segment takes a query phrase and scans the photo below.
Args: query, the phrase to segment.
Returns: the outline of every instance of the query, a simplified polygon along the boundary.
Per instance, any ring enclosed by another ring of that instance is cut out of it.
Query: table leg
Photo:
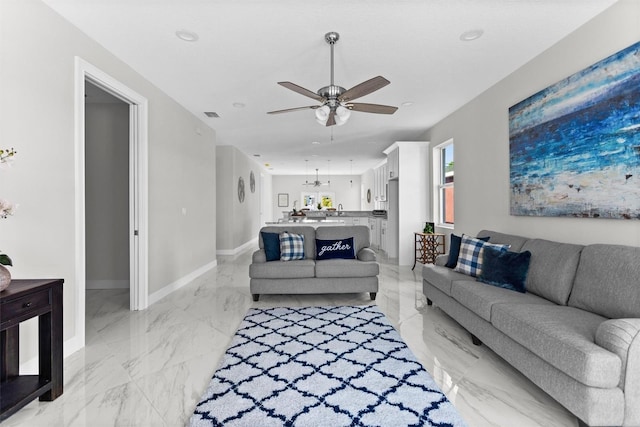
[[[5,381],[10,378],[19,375],[19,326],[17,325],[0,332],[0,381]]]

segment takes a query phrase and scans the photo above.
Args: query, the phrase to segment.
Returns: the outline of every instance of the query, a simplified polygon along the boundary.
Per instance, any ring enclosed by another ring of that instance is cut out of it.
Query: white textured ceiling
[[[217,0],[43,0],[47,4],[216,130],[218,145],[234,145],[249,156],[260,154],[259,163],[268,163],[273,174],[305,174],[305,158],[311,171],[317,167],[325,174],[330,159],[330,174],[361,173],[384,159],[382,150],[397,140],[416,140],[430,127],[610,6],[615,0]],[[327,31],[337,31],[341,37],[335,47],[335,83],[347,89],[379,74],[389,79],[391,84],[357,101],[400,106],[393,116],[353,112],[345,126],[325,128],[316,123],[313,110],[267,116],[266,111],[311,105],[316,102],[275,84],[279,81],[290,81],[313,91],[330,84],[330,49],[323,36]],[[198,42],[184,42],[175,36],[177,29],[198,33]],[[462,42],[461,33],[478,28],[485,32],[479,40]],[[216,111],[221,118],[205,118],[203,111]],[[410,107],[401,107],[403,102],[414,102]],[[244,108],[235,108],[234,103],[246,104]]]

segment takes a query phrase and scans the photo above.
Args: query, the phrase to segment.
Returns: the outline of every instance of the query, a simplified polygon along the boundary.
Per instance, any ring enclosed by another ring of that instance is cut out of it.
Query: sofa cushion
[[[484,247],[483,264],[481,274],[477,276],[477,280],[487,284],[523,293],[525,292],[525,285],[531,257],[531,252],[527,251],[521,252],[501,251],[490,246]]]
[[[491,323],[500,331],[558,369],[578,381],[588,386],[607,388],[617,387],[620,380],[622,363],[617,355],[595,344],[595,336],[598,326],[606,319],[599,315],[571,307],[555,305],[496,304],[492,308]]]
[[[448,296],[451,296],[451,292],[452,282],[455,280],[472,280],[468,275],[463,274],[442,266],[427,264],[423,266],[422,273],[423,280],[424,280],[444,293]]]
[[[327,227],[319,226],[316,231],[316,236],[315,238],[323,240],[337,240],[352,237],[354,238],[355,251],[356,255],[362,248],[370,247],[370,231],[368,227],[363,225],[356,225],[352,226],[337,226]]]
[[[578,267],[572,292],[568,304],[574,307],[581,308],[611,318],[640,318],[640,248],[627,246],[603,244],[588,245],[583,249]]]
[[[316,260],[315,272],[315,276],[319,278],[353,278],[377,276],[379,273],[379,264],[374,261],[365,262],[365,261],[341,259],[329,259],[327,260]]]
[[[361,261],[377,261],[377,257],[375,251],[370,248],[363,248],[357,252],[357,259]]]
[[[522,250],[529,250],[532,254],[526,285],[527,291],[562,305],[566,305],[569,297],[583,246],[556,242],[540,239],[530,239],[522,246]]]
[[[266,226],[261,228],[261,232],[277,233],[288,232],[304,235],[304,250],[306,259],[315,259],[315,243],[316,233],[314,227],[295,225],[293,226]],[[264,244],[261,233],[259,235],[259,247],[264,250]]]
[[[286,232],[284,232],[279,235],[280,241],[280,249],[281,255],[280,259],[284,261],[301,260],[305,259],[304,242],[304,235]]]
[[[455,268],[455,271],[475,277],[482,272],[483,251],[484,247],[491,245],[498,250],[508,251],[509,247],[508,245],[496,245],[485,242],[482,240],[463,235],[459,255],[458,262]]]
[[[445,266],[452,269],[456,267],[458,261],[462,237],[451,233],[450,237],[450,241],[448,258]],[[488,241],[490,237],[482,237],[484,238],[479,238],[479,240]]]
[[[250,278],[278,279],[297,278],[313,278],[315,274],[315,260],[304,259],[306,260],[301,260],[282,262],[251,263],[249,270],[249,274]]]
[[[519,304],[539,304],[552,305],[553,303],[533,294],[516,292],[506,289],[488,285],[470,280],[464,281],[454,281],[451,286],[451,296],[460,303],[473,312],[485,320],[491,323],[491,314],[494,304],[504,303]]]
[[[509,250],[516,252],[521,252],[523,244],[529,239],[525,237],[515,235],[507,234],[489,230],[481,230],[477,236],[478,238],[485,237],[489,237],[491,243],[496,244],[507,244],[510,246]]]
[[[266,257],[266,261],[273,261],[280,260],[281,255],[280,250],[280,244],[279,233],[260,232],[261,238],[264,243],[264,250]]]
[[[354,242],[353,236],[348,238],[326,240],[316,239],[316,260],[337,259],[355,259]]]

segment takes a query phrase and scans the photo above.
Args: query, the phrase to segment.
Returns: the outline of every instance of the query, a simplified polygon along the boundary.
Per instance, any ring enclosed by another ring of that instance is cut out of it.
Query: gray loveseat
[[[320,226],[316,229],[308,226],[268,226],[262,228],[259,238],[259,250],[254,252],[249,270],[250,288],[254,301],[258,301],[260,294],[311,294],[334,293],[353,293],[368,292],[373,301],[378,291],[379,264],[376,260],[376,254],[370,247],[370,234],[368,226],[356,226]],[[262,233],[280,233],[284,231],[304,235],[304,249],[305,259],[289,261],[267,261]],[[327,240],[343,239],[353,237],[356,259],[338,259],[316,260],[316,239]]]
[[[532,253],[526,283],[526,294],[477,282],[474,278],[445,267],[446,256],[439,257],[436,264],[423,267],[423,290],[429,304],[434,303],[470,332],[475,344],[484,343],[578,417],[581,425],[606,426],[640,426],[640,247],[598,244],[584,246],[523,237],[484,230],[477,237],[490,236],[489,243],[511,244],[510,251],[519,252],[528,250]]]

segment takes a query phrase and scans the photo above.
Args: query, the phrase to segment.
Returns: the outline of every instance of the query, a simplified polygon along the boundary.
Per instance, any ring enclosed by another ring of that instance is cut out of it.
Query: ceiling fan
[[[303,185],[308,186],[318,187],[328,185],[330,185],[330,181],[329,181],[326,183],[321,182],[319,179],[319,172],[318,174],[319,169],[317,167],[316,170],[316,180],[311,182],[306,181]]]
[[[334,84],[334,46],[339,38],[338,32],[327,32],[324,39],[331,47],[331,74],[330,85],[321,88],[316,93],[290,82],[278,82],[278,84],[295,92],[313,99],[321,103],[320,105],[308,106],[272,111],[266,114],[277,114],[310,109],[316,110],[316,117],[319,123],[326,126],[341,125],[346,123],[352,111],[382,114],[394,114],[398,107],[377,104],[361,103],[353,103],[352,101],[376,91],[391,83],[382,76],[378,76],[361,83],[348,90]]]

